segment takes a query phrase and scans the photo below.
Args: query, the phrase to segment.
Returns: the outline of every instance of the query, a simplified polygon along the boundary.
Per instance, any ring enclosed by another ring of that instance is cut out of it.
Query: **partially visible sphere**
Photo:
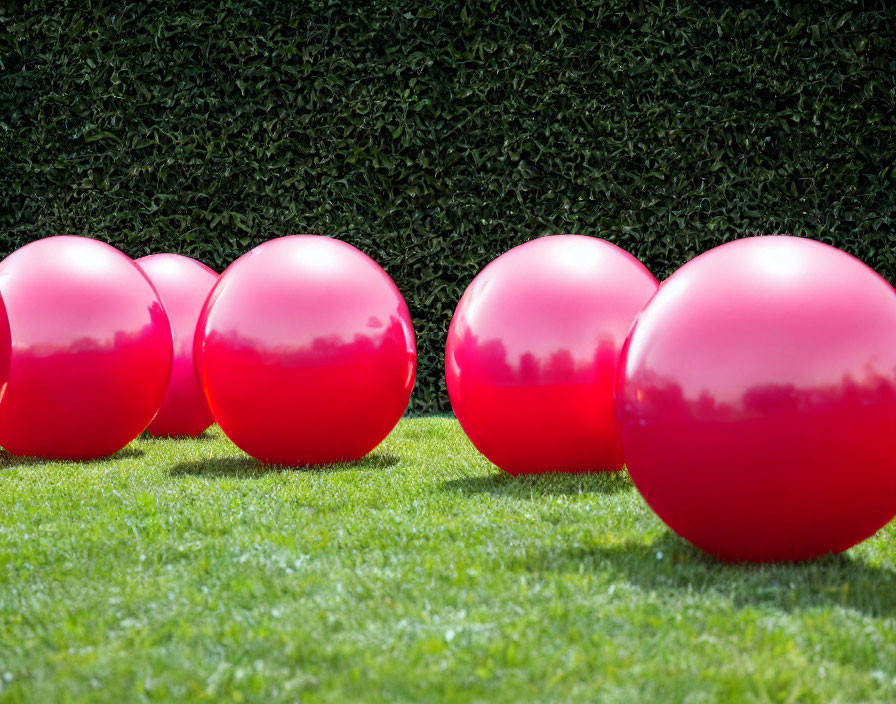
[[[222,274],[202,312],[197,329],[195,353],[197,372],[213,415],[225,434],[238,446],[263,462],[287,465],[311,465],[359,459],[379,444],[394,427],[406,408],[416,373],[416,347],[410,315],[402,296],[388,275],[376,262],[352,246],[339,240],[313,235],[296,235],[268,241],[238,259]]]
[[[617,401],[628,471],[650,507],[677,533],[704,551],[730,561],[778,561],[803,560],[842,551],[873,534],[896,515],[896,290],[853,256],[816,241],[780,236],[739,239],[693,259],[666,281],[639,317],[626,344],[618,380]]]
[[[657,281],[635,257],[605,240],[575,235],[560,235],[536,239],[508,251],[489,264],[470,284],[458,305],[449,329],[445,361],[447,385],[453,410],[472,443],[494,464],[513,475],[552,471],[575,472],[621,469],[623,461],[612,396],[619,352],[636,315],[657,289]]]
[[[61,236],[39,240],[23,247],[0,262],[0,290],[9,318],[12,346],[8,383],[0,401],[0,445],[12,454],[55,459],[87,459],[110,455],[131,442],[150,422],[165,394],[172,363],[171,327],[154,288],[136,263],[117,249],[99,241],[82,237]]]
[[[169,253],[147,256],[136,260],[155,287],[171,323],[173,337],[174,355],[171,376],[166,393],[158,412],[145,431],[154,436],[197,436],[212,424],[213,419],[196,377],[193,356],[194,336],[200,312],[218,278],[218,273],[192,258]]]
[[[0,299],[0,400],[1,402],[6,389],[9,373],[11,353],[11,333],[6,308],[1,296]]]

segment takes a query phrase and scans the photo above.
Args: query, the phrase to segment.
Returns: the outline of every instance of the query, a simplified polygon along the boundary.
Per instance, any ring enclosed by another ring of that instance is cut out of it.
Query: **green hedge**
[[[685,0],[574,3],[555,1],[456,3],[244,0],[137,3],[57,1],[20,3],[0,21],[0,254],[39,236],[89,232],[137,256],[160,251],[184,252],[220,269],[265,238],[300,232],[326,233],[346,239],[376,258],[396,280],[414,315],[420,351],[419,378],[412,411],[446,410],[442,365],[444,337],[455,303],[477,270],[506,249],[543,233],[577,232],[605,237],[636,254],[661,278],[701,251],[743,234],[784,232],[824,239],[857,255],[892,279],[896,274],[896,2],[719,3]]]

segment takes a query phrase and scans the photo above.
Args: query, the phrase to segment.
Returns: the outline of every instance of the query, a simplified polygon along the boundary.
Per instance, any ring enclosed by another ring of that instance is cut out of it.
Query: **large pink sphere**
[[[320,464],[361,458],[381,442],[396,424],[407,406],[416,371],[415,339],[408,308],[392,280],[376,262],[347,243],[321,236],[297,235],[268,241],[238,259],[222,274],[199,318],[195,348],[197,371],[212,413],[226,435],[241,449],[265,462],[287,465]]]
[[[882,528],[896,513],[896,290],[863,263],[832,247],[807,239],[770,236],[734,241],[695,258],[667,280],[640,315],[627,342],[618,380],[617,401],[628,470],[647,502],[674,531],[702,549],[727,560],[762,561],[801,560],[846,549]]]
[[[194,336],[200,312],[208,296],[218,279],[217,273],[198,261],[181,255],[167,253],[147,256],[136,260],[155,287],[171,323],[174,348],[173,366],[167,391],[158,412],[146,430],[152,436],[197,436],[210,426],[213,419],[196,377],[193,356]]]
[[[575,234],[539,238],[510,250],[493,261],[473,280],[461,299],[450,326],[446,350],[446,372],[448,391],[454,412],[473,444],[498,467],[513,474],[561,471],[619,470],[623,462],[613,404],[613,387],[620,350],[634,317],[656,290],[658,282],[636,258],[607,241]]]
[[[166,388],[171,367],[172,349],[170,325],[155,290],[139,267],[121,251],[94,239],[66,236],[45,238],[23,247],[0,262],[0,291],[9,315],[12,349],[8,384],[0,402],[0,445],[12,454],[57,459],[84,459],[110,455],[125,446],[145,428],[158,408]]]

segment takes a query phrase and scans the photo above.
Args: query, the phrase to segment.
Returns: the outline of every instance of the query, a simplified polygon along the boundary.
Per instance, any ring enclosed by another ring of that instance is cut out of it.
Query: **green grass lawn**
[[[215,430],[194,441],[139,439],[113,458],[89,463],[45,463],[0,455],[0,701],[215,702],[375,701],[840,702],[896,702],[896,523],[847,554],[806,565],[753,567],[718,564],[670,534],[648,509],[625,474],[512,478],[499,472],[474,450],[452,418],[405,420],[381,446],[361,462],[326,469],[269,471],[240,452]]]

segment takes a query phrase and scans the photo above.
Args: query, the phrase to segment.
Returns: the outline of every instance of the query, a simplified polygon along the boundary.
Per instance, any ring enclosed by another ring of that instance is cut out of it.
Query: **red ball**
[[[185,256],[165,253],[152,255],[138,259],[137,263],[155,286],[170,321],[173,335],[174,355],[171,376],[166,394],[156,415],[146,430],[152,436],[197,436],[212,424],[213,419],[195,374],[193,355],[194,336],[200,312],[218,278],[218,274],[200,262]]]
[[[620,470],[623,462],[613,404],[613,387],[620,350],[634,317],[656,290],[658,282],[636,258],[607,241],[575,234],[539,238],[510,250],[493,261],[473,280],[461,299],[450,326],[446,350],[447,387],[454,412],[473,444],[494,464],[512,474],[564,471]]]
[[[625,346],[618,379],[617,404],[630,477],[653,509],[674,531],[698,547],[728,561],[764,561],[802,560],[845,550],[883,527],[896,514],[896,293],[887,282],[855,258],[815,240],[770,236],[734,241],[695,258],[666,281],[640,315]]]
[[[6,308],[1,297],[0,300],[0,402],[1,402],[6,389],[9,373],[11,353],[11,333]]]
[[[265,462],[287,465],[319,464],[359,459],[379,444],[394,427],[407,406],[416,371],[416,351],[412,322],[405,302],[387,273],[369,257],[347,243],[325,237],[301,234],[268,241],[236,260],[221,276],[201,314],[196,335],[196,363],[200,381],[214,417],[227,436],[244,451]]]
[[[88,459],[112,454],[133,440],[150,422],[164,395],[173,359],[170,325],[155,290],[139,267],[122,252],[98,240],[69,236],[44,238],[16,251],[0,263],[0,290],[9,316],[12,350],[8,385],[0,403],[0,444],[13,455],[29,455],[52,459]]]

